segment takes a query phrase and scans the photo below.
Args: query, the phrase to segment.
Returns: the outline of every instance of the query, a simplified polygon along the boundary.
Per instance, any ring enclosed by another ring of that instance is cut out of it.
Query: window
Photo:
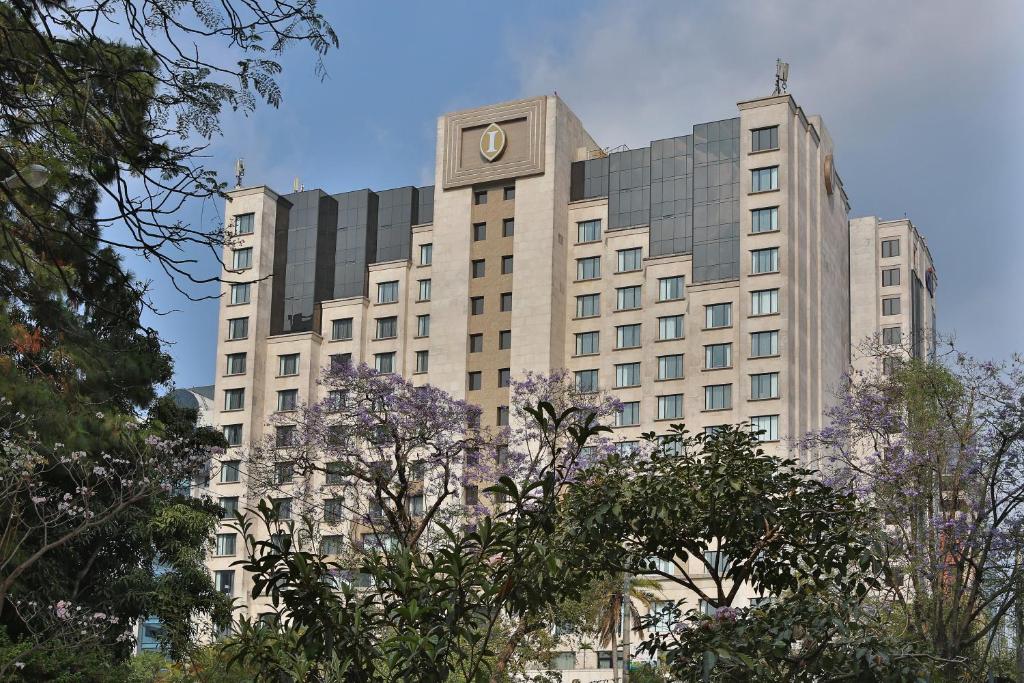
[[[901,342],[901,327],[890,327],[882,329],[882,341],[884,345],[899,345]]]
[[[423,482],[426,474],[427,461],[423,460],[419,460],[409,463],[409,480],[415,482]]]
[[[375,353],[375,367],[378,372],[383,373],[393,373],[395,370],[395,352]]]
[[[469,353],[479,353],[483,351],[483,334],[479,333],[469,334]]]
[[[764,441],[779,441],[778,426],[779,415],[768,415],[766,416],[755,416],[751,418],[751,428],[759,440]]]
[[[705,346],[705,368],[710,369],[725,368],[731,366],[731,343],[709,345]]]
[[[751,380],[751,392],[750,396],[751,400],[759,400],[777,398],[779,397],[779,372],[753,374],[750,376]]]
[[[515,187],[513,186],[503,187],[503,198],[505,201],[514,200],[515,196]]]
[[[512,292],[501,293],[500,302],[500,311],[504,312],[508,312],[512,310]]]
[[[240,469],[241,461],[237,460],[233,460],[231,461],[225,461],[221,463],[220,477],[219,478],[220,483],[236,483],[240,481]]]
[[[882,314],[887,316],[900,314],[901,310],[900,301],[900,297],[882,298]]]
[[[286,355],[279,355],[279,370],[278,372],[279,376],[290,376],[297,375],[299,371],[298,363],[299,359],[299,354],[288,354]]]
[[[331,498],[324,501],[323,516],[324,522],[330,524],[337,524],[344,520],[344,499],[340,498]]]
[[[419,373],[426,373],[429,369],[429,351],[425,350],[419,350],[415,352],[415,368],[414,372]]]
[[[773,232],[778,230],[778,207],[769,207],[765,208],[751,210],[751,233]]]
[[[751,274],[775,273],[779,271],[779,259],[778,261],[779,250],[776,246],[772,248],[753,250],[751,252],[752,261],[751,266]]]
[[[248,213],[235,216],[235,233],[238,235],[246,235],[254,233],[254,213]]]
[[[751,151],[754,152],[778,149],[778,126],[773,126],[751,130],[752,136]]]
[[[325,555],[334,556],[340,555],[343,553],[344,543],[344,537],[337,535],[323,535],[321,541],[321,553]]]
[[[617,297],[616,306],[616,310],[631,310],[640,308],[642,304],[641,290],[641,286],[624,287],[616,288]]]
[[[230,284],[230,303],[233,305],[250,303],[250,283]]]
[[[578,243],[592,242],[600,240],[601,236],[601,220],[590,220],[577,223],[578,229]]]
[[[227,355],[226,372],[227,375],[238,375],[246,373],[246,353],[234,353]]]
[[[754,316],[774,314],[778,313],[778,289],[770,289],[766,290],[751,291],[751,315]]]
[[[329,369],[333,372],[337,372],[351,365],[351,353],[342,353],[338,354],[329,354]]]
[[[277,411],[287,411],[296,410],[298,398],[298,393],[297,389],[290,389],[286,390],[281,390],[277,392]]]
[[[882,369],[883,375],[888,376],[894,374],[899,367],[899,359],[890,356],[882,358]]]
[[[222,429],[226,442],[229,447],[241,445],[242,441],[243,431],[241,424],[232,424],[230,425],[224,425]]]
[[[503,368],[498,370],[498,387],[506,387],[510,386],[510,368]]]
[[[229,519],[234,517],[238,511],[239,499],[238,497],[220,497],[219,502],[221,509],[221,519]]]
[[[896,286],[900,284],[900,268],[889,268],[882,270],[882,286]]]
[[[899,239],[891,239],[881,241],[881,257],[883,258],[896,257],[900,255],[900,243]]]
[[[722,328],[731,326],[731,303],[721,303],[705,306],[706,320],[705,327],[708,329]]]
[[[284,425],[275,427],[275,446],[278,448],[292,447],[295,442],[296,427],[293,425]]]
[[[228,319],[228,339],[231,340],[243,339],[247,337],[248,333],[248,317],[241,318]]]
[[[682,299],[684,290],[684,276],[675,276],[667,278],[659,278],[659,301],[668,301]]]
[[[483,314],[484,310],[484,297],[480,296],[475,297],[470,297],[470,303],[471,315],[479,315]]]
[[[640,377],[640,362],[631,362],[633,363],[615,364],[616,377],[615,384],[616,388],[621,388],[639,386],[641,382]]]
[[[228,411],[233,410],[240,410],[244,408],[244,389],[239,388],[237,389],[227,389],[224,393],[224,410]]]
[[[234,556],[236,553],[236,533],[224,533],[216,535],[216,541],[215,554],[218,556]]]
[[[705,386],[705,410],[721,410],[731,408],[731,384],[715,385]]]
[[[341,485],[345,483],[344,471],[345,463],[338,461],[332,461],[325,464],[325,483],[328,485]]]
[[[409,497],[408,502],[408,509],[411,516],[421,516],[424,511],[424,496],[421,494],[414,494]]]
[[[575,371],[575,384],[577,389],[583,392],[595,392],[599,389],[598,374],[598,370],[594,369]]]
[[[575,334],[576,344],[576,355],[590,355],[599,353],[599,331],[579,333]]]
[[[756,169],[751,170],[751,192],[761,192],[778,189],[778,166]]]
[[[649,614],[652,618],[652,630],[657,633],[668,633],[671,629],[674,618],[674,603],[671,601],[652,601]]]
[[[417,328],[416,337],[429,337],[430,333],[430,315],[428,314],[417,315],[416,322],[417,320]]]
[[[292,498],[276,498],[271,500],[272,508],[277,517],[278,520],[291,520]]]
[[[234,270],[242,270],[251,268],[252,264],[252,247],[246,247],[248,248],[237,249],[233,251],[233,256],[232,265]]]
[[[577,660],[575,652],[556,652],[552,657],[550,665],[550,669],[557,671],[570,671],[575,669]]]
[[[515,230],[515,223],[514,218],[507,218],[503,220],[502,229],[502,233],[503,237],[513,237]]]
[[[482,386],[482,373],[479,371],[472,371],[467,374],[467,389],[471,391],[480,390]]]
[[[418,301],[423,302],[431,300],[432,288],[432,283],[431,279],[422,279],[418,281]]]
[[[499,331],[498,340],[498,346],[499,350],[506,350],[511,348],[511,336],[512,334],[510,330],[503,330]]]
[[[636,248],[626,249],[617,251],[617,272],[623,273],[637,271],[641,270],[642,258],[642,248],[638,247]]]
[[[589,294],[587,295],[581,295],[576,297],[576,317],[580,318],[595,317],[600,315],[600,294]]]
[[[384,304],[397,302],[398,298],[398,281],[390,281],[378,283],[378,287],[377,304]]]
[[[475,485],[466,485],[464,488],[464,501],[465,505],[470,505],[474,506],[479,504],[479,488]]]
[[[332,340],[352,340],[353,322],[353,318],[344,318],[342,319],[337,319],[332,321]]]
[[[498,406],[497,409],[496,422],[497,426],[508,426],[509,422],[509,406]]]
[[[641,325],[639,324],[616,326],[616,348],[622,349],[629,348],[638,348],[641,342],[640,337]]]
[[[599,650],[597,653],[597,669],[611,669],[613,668],[612,664],[613,660],[611,651]],[[617,659],[619,668],[624,667],[624,662],[621,648],[620,648]]]
[[[471,261],[471,278],[479,278],[484,277],[486,270],[485,259],[479,259]]]
[[[473,241],[482,241],[486,239],[486,223],[474,223],[472,229]]]
[[[679,379],[683,377],[683,354],[673,354],[673,355],[658,356],[658,380],[666,380]]]
[[[233,595],[233,591],[235,570],[219,570],[215,572],[215,586],[217,591],[226,595]]]
[[[504,255],[501,260],[501,274],[513,274],[513,255]]]
[[[615,417],[615,427],[631,426],[639,425],[639,409],[640,405],[639,401],[634,401],[630,402],[623,402],[622,407]]]
[[[389,339],[397,337],[397,317],[393,316],[378,318],[376,320],[376,339]]]
[[[778,355],[778,331],[751,332],[751,357],[761,357]]]
[[[672,394],[674,395],[658,396],[658,420],[683,418],[683,394]]]
[[[291,462],[279,462],[275,464],[274,470],[275,476],[275,484],[279,485],[289,483],[293,480],[294,474],[294,464]]]
[[[577,280],[590,280],[600,278],[601,274],[600,263],[602,259],[598,256],[590,257],[577,259]]]
[[[658,317],[659,327],[659,339],[664,340],[679,339],[683,338],[684,332],[683,327],[684,319],[684,315],[675,315],[671,316]]]
[[[420,265],[426,266],[432,264],[432,243],[428,243],[420,245]]]
[[[719,550],[709,550],[704,552],[704,558],[707,568],[711,569],[715,573],[720,575],[728,572],[731,566],[731,558],[725,553]]]
[[[473,197],[474,205],[482,205],[487,204],[488,193],[487,190],[475,190],[473,193]]]

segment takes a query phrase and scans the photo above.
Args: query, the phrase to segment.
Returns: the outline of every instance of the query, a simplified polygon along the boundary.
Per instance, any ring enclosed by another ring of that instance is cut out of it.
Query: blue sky
[[[691,123],[734,116],[736,101],[770,93],[776,56],[791,62],[790,92],[807,112],[821,114],[835,141],[837,165],[851,199],[852,215],[909,216],[925,235],[939,271],[939,327],[966,351],[997,360],[1024,348],[1024,321],[1011,292],[1024,290],[1024,228],[1020,221],[1020,161],[1024,152],[1024,49],[1015,32],[1024,22],[1021,2],[845,3],[603,2],[429,3],[355,3],[330,0],[322,5],[340,38],[342,47],[326,57],[328,76],[322,83],[314,74],[312,56],[299,48],[284,58],[282,107],[223,116],[224,135],[212,142],[209,164],[230,180],[235,157],[246,158],[246,184],[264,184],[286,193],[297,175],[307,188],[321,187],[328,192],[432,183],[436,117],[446,111],[555,91],[572,107],[601,146],[642,146],[652,139],[688,132]],[[144,260],[129,260],[129,266],[152,284],[153,301],[166,313],[147,320],[169,342],[179,387],[214,382],[217,301],[193,303],[179,294]],[[208,227],[221,223],[222,204],[189,206],[182,219]],[[217,273],[217,262],[199,254],[198,274]],[[217,294],[214,287],[193,294]]]

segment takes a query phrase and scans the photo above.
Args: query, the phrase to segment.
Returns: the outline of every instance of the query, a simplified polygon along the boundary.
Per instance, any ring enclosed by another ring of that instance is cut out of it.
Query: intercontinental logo
[[[503,129],[497,123],[491,123],[482,133],[479,144],[481,155],[489,162],[493,162],[501,155],[505,148],[506,142],[506,135]]]

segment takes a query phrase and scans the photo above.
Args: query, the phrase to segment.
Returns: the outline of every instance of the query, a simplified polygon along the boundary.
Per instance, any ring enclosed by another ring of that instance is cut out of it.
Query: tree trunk
[[[615,618],[617,623],[615,625],[611,630],[611,655],[613,674],[613,679],[614,683],[619,683],[618,652],[617,626],[621,623],[621,610],[619,613]],[[621,600],[619,607],[621,608]]]
[[[631,577],[628,573],[624,575],[623,584],[622,617],[623,640],[623,659],[622,682],[628,683],[629,677],[629,669],[631,657],[631,621],[632,617],[631,588]]]
[[[528,628],[526,619],[522,618],[519,623],[510,635],[508,640],[505,646],[499,654],[496,660],[490,679],[490,683],[497,683],[501,678],[507,669],[509,660],[516,650],[520,642],[525,635]]]

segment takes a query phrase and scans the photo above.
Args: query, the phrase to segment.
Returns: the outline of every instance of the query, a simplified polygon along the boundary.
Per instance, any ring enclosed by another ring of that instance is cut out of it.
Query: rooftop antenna
[[[240,189],[242,186],[242,182],[245,172],[244,160],[240,158],[236,160],[235,167],[236,184],[235,189]]]
[[[300,182],[299,176],[296,176],[293,181],[293,191],[298,192],[303,191],[304,187]]]
[[[789,72],[789,64],[777,58],[776,68],[775,87],[773,95],[780,95],[787,92],[787,84]]]

